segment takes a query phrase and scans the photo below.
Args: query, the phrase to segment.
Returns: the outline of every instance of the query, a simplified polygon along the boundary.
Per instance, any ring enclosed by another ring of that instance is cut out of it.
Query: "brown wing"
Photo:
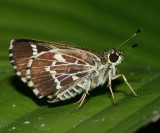
[[[13,39],[10,44],[9,53],[11,64],[13,65],[14,69],[15,70],[17,75],[21,78],[22,81],[26,83],[26,69],[28,62],[31,57],[35,56],[41,52],[50,50],[59,49],[66,49],[75,50],[80,49],[78,50],[90,52],[96,54],[98,54],[98,52],[85,48],[74,46],[64,44],[48,42],[35,40],[27,39]]]
[[[59,49],[55,49],[55,50],[44,52],[42,52],[32,59],[29,60],[27,68],[27,77],[28,85],[32,88],[34,93],[40,98],[41,98],[50,94],[56,93],[58,91],[63,91],[65,87],[65,89],[66,89],[83,80],[83,78],[89,74],[90,72],[91,66],[92,68],[95,64],[94,59],[93,59],[85,52],[75,50]]]
[[[47,51],[51,48],[43,46],[42,44],[46,43],[45,42],[33,40],[27,39],[15,39],[11,41],[9,51],[9,55],[12,66],[13,64],[14,70],[15,70],[17,75],[22,79],[22,81],[26,83],[27,82],[26,79],[26,68],[29,60],[32,56],[36,56],[38,54],[43,51]]]

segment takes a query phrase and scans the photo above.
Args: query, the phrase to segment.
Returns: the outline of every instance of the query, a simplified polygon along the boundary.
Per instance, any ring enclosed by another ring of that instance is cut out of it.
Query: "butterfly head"
[[[142,29],[140,29],[136,31],[130,38],[126,40],[122,43],[116,47],[116,49],[112,49],[107,51],[108,52],[104,52],[104,56],[108,63],[113,65],[117,65],[120,64],[123,59],[123,55],[122,51],[128,51],[128,50],[137,46],[139,45],[135,44],[125,49],[121,50],[117,50],[117,48],[121,47],[121,46],[127,42],[132,38],[136,36]]]
[[[111,49],[112,50],[108,50],[108,51],[104,53],[104,56],[108,63],[113,65],[117,65],[120,64],[124,57],[123,58],[123,54],[121,50]]]

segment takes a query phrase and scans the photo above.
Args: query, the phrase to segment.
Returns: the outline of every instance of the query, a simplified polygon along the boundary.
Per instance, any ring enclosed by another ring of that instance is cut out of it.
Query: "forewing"
[[[36,56],[41,52],[46,51],[57,49],[62,49],[75,50],[79,50],[94,53],[95,55],[98,54],[97,52],[89,49],[80,47],[63,44],[50,42],[42,41],[27,39],[15,39],[11,41],[9,51],[10,61],[13,66],[15,71],[16,71],[16,74],[20,77],[22,81],[26,83],[27,82],[26,77],[26,69],[29,59],[30,61],[31,56],[32,58]]]
[[[26,67],[30,58],[33,56],[35,56],[41,52],[43,51],[47,51],[51,49],[54,49],[54,46],[50,47],[51,44],[46,42],[34,40],[26,39],[15,39],[11,41],[9,51],[10,60],[12,65],[13,65],[14,69],[15,70],[17,75],[20,77],[23,82],[26,82]]]
[[[35,57],[29,60],[27,68],[27,77],[28,85],[32,88],[34,93],[40,98],[41,98],[50,94],[56,93],[58,91],[64,91],[62,90],[69,88],[72,84],[72,86],[76,84],[81,81],[85,77],[87,77],[90,73],[91,69],[95,64],[94,60],[90,57],[90,55],[85,52],[80,51],[76,50],[58,49],[54,49],[56,50],[51,50],[46,52],[42,52]]]

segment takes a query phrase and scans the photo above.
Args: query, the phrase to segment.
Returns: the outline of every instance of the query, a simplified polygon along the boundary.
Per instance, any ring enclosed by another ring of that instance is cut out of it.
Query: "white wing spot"
[[[31,43],[31,47],[35,49],[37,48],[37,46],[32,44]]]
[[[60,81],[59,82],[57,78],[54,79],[57,84],[56,89],[60,89],[61,88]]]
[[[30,75],[27,75],[27,79],[30,79]]]
[[[53,61],[52,64],[52,66],[55,66],[56,62],[57,61]]]
[[[30,87],[34,86],[33,82],[31,81],[29,82],[28,83],[29,88]]]
[[[60,82],[58,85],[57,83],[56,89],[60,89],[61,87]]]
[[[40,99],[44,97],[42,96],[37,97]]]
[[[37,46],[32,44],[31,45],[33,52],[33,54],[34,56],[38,54],[37,50],[38,52],[37,47]]]
[[[64,96],[68,99],[71,97],[66,93],[64,93]]]
[[[15,70],[16,68],[17,70],[17,66],[13,66]]]
[[[9,61],[12,63],[15,61],[13,60]]]
[[[78,60],[76,60],[75,63],[76,65],[78,62]]]
[[[23,77],[23,78],[20,79],[24,82],[27,82],[26,78]]]
[[[50,99],[53,97],[50,95],[46,96]]]
[[[76,85],[80,86],[79,87],[83,88],[84,86],[80,83]]]
[[[79,94],[84,90],[80,89],[73,88],[73,90]]]
[[[71,93],[68,89],[67,93],[68,92],[72,98],[73,97],[78,94],[75,92],[76,93]],[[71,87],[70,90],[72,89]]]
[[[39,93],[40,92],[36,89],[33,90],[33,91],[35,95],[38,95]]]
[[[33,59],[30,59],[28,62],[27,67],[30,67],[32,65]]]
[[[49,72],[52,74],[56,74],[56,71],[53,70]]]
[[[55,79],[55,74],[52,74],[52,78]]]
[[[20,76],[21,74],[21,72],[16,72],[16,74]]]
[[[33,54],[34,56],[38,54],[36,50],[34,53],[33,51]]]
[[[44,69],[48,72],[50,71],[50,67],[49,66]]]
[[[64,96],[59,96],[59,97],[62,101],[66,100],[66,97]]]
[[[35,52],[39,51],[35,48],[33,48],[33,51]]]
[[[9,49],[13,49],[13,41],[15,40],[11,40]]]
[[[13,55],[13,53],[10,53],[9,56],[12,57]]]
[[[55,54],[54,57],[55,59],[61,62],[66,62],[66,61],[62,56],[61,54]]]
[[[74,76],[72,76],[73,81],[74,80],[76,80],[80,77]]]
[[[29,68],[26,72],[26,75],[30,75],[30,70]]]

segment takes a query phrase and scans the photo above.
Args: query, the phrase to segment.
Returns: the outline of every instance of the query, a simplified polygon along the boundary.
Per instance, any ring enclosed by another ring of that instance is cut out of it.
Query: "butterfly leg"
[[[78,102],[74,103],[75,104],[80,103],[79,106],[72,112],[76,112],[82,105],[86,96],[87,95],[89,90],[90,90],[90,87],[91,81],[89,81],[86,91],[84,92],[81,98]]]
[[[106,87],[109,87],[111,94],[115,104],[117,104],[117,103],[114,96],[111,85],[111,77],[110,72],[109,70],[108,81],[108,86]]]
[[[83,95],[87,93],[85,91],[82,96],[77,102],[76,102],[72,104],[76,104],[80,103],[85,95]]]
[[[137,95],[128,82],[126,78],[123,74],[119,74],[115,75],[112,79],[112,80],[122,76],[125,82],[128,86],[135,96],[137,96]]]

